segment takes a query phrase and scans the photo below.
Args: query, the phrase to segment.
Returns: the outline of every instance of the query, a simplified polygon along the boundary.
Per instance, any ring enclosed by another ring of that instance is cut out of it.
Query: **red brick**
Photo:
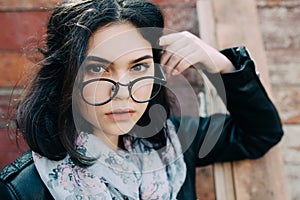
[[[17,150],[19,151],[12,151],[4,152],[0,152],[0,170],[4,168],[4,167],[12,162],[18,157],[26,151]]]
[[[46,25],[48,21],[49,16],[49,12],[43,11],[45,12],[0,12],[0,22],[1,26],[0,39],[0,50],[18,50],[22,49],[27,48],[33,44],[39,43],[46,31]]]
[[[0,129],[6,129],[8,126],[12,128],[13,127],[15,127],[15,122],[14,124],[16,113],[16,112],[15,108],[11,108],[0,106]]]
[[[260,5],[269,6],[277,6],[281,4],[282,0],[259,0],[256,2]]]
[[[2,107],[8,106],[16,103],[13,103],[17,101],[15,100],[22,94],[22,90],[20,90],[16,88],[15,89],[9,88],[11,89],[5,88],[0,88],[0,106],[4,106]]]
[[[260,9],[258,10],[259,18],[260,18],[261,30],[265,46],[267,50],[272,49],[285,49],[289,48],[296,49],[300,49],[300,30],[299,26],[300,12],[300,7],[293,8],[287,9],[289,8],[279,7],[280,8]]]
[[[17,135],[15,129],[12,127],[9,129],[4,126],[3,126],[1,127],[0,128],[0,169],[1,169],[6,165],[11,162],[24,152],[28,150],[28,146],[20,135]],[[0,119],[0,123],[1,125],[1,121]]]
[[[1,129],[0,130],[0,139],[1,143],[0,148],[0,152],[7,151],[16,151],[18,150],[15,139],[15,135],[13,135],[13,130],[12,132],[8,130],[5,128]]]
[[[51,9],[56,5],[62,2],[64,0],[0,0],[0,10],[2,11],[15,10],[38,10]],[[181,6],[179,7],[185,6],[183,7],[192,6],[196,7],[196,0],[150,0],[154,3],[160,6],[177,6],[175,7]]]
[[[37,10],[41,9],[50,8],[54,7],[57,3],[62,2],[62,0],[0,0],[0,9],[1,11],[14,10]]]
[[[0,53],[0,71],[1,69],[0,78],[0,88],[1,86],[10,87],[8,86],[13,87],[17,85],[22,85],[27,83],[29,75],[38,67],[33,66],[35,65],[27,58],[25,54],[11,53]]]
[[[28,147],[22,138],[18,137],[18,142],[16,141],[16,137],[17,136],[13,135],[13,132],[9,132],[5,129],[0,129],[0,170],[6,165],[10,163],[16,159],[17,157],[23,153],[28,150]]]
[[[9,102],[11,98],[12,90],[8,90],[2,91],[5,89],[1,89],[0,92],[0,107],[3,106],[1,107],[5,107],[9,105]]]
[[[18,93],[15,89],[14,91],[7,89],[0,89],[0,129],[6,127],[7,124],[11,122],[10,121],[15,116],[15,112],[14,108],[16,107],[17,103],[16,98],[18,98],[20,93],[18,90]]]
[[[299,66],[300,62],[300,48],[299,50],[289,49],[279,49],[281,50],[277,50],[267,51],[268,66],[269,70],[270,80],[271,84],[275,86],[275,85],[284,86],[282,85],[289,86],[298,86],[300,92],[300,70]]]
[[[267,56],[267,60],[269,64],[276,65],[282,64],[282,65],[286,64],[289,65],[294,63],[299,65],[300,63],[300,49],[278,49],[272,50],[274,49],[270,50],[269,50],[266,52]]]
[[[300,91],[298,86],[290,86],[282,85],[284,86],[276,85],[272,87],[272,92],[275,100],[275,104],[279,111],[283,123],[288,124],[300,124]]]
[[[269,67],[270,71],[269,76],[270,74],[270,81],[272,85],[281,85],[289,86],[293,86],[297,87],[298,86],[300,92],[300,78],[299,80],[300,74],[300,70],[299,66],[300,63],[297,64],[291,64],[281,64],[270,66]]]
[[[295,7],[300,6],[300,1],[298,0],[256,0],[258,7],[273,7],[277,6],[286,7]]]
[[[166,24],[165,26],[167,30],[168,28],[171,32],[182,31],[189,31],[197,35],[199,34],[197,18],[197,13],[196,8],[183,8],[167,7],[162,10],[165,16],[165,20]]]
[[[160,6],[176,6],[176,7],[180,6],[185,7],[196,6],[196,0],[150,0],[154,3]]]
[[[13,115],[13,113],[9,112],[8,111],[8,107],[0,106],[0,128],[2,128],[6,127]]]

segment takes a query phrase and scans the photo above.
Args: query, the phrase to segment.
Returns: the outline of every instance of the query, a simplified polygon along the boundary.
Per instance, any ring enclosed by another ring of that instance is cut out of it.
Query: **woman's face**
[[[121,24],[112,24],[96,31],[89,40],[87,54],[87,58],[82,67],[84,72],[83,79],[84,82],[94,79],[103,78],[109,79],[122,84],[127,84],[137,78],[148,76],[154,76],[154,64],[151,44],[146,40],[142,36],[132,24],[127,23]],[[89,123],[93,125],[94,134],[112,145],[116,146],[118,141],[118,136],[129,132],[141,117],[146,109],[148,103],[137,103],[131,99],[127,86],[120,86],[119,90],[114,98],[106,104],[98,106],[89,105],[80,97],[78,102],[80,111],[83,116]],[[113,89],[109,84],[94,84],[84,90],[83,95],[88,99],[97,102],[107,98],[111,94]],[[135,91],[135,95],[141,98],[146,99],[150,97],[153,85]]]

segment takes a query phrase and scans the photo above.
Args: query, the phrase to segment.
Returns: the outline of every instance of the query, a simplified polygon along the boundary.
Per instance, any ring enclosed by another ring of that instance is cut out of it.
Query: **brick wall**
[[[300,18],[300,0],[257,0],[261,29],[265,44],[273,93],[276,105],[279,109],[280,114],[285,125],[286,135],[282,143],[283,155],[292,199],[300,199],[300,193],[299,189],[300,179],[299,171],[300,163],[299,155],[300,147],[300,140],[298,135],[300,132],[300,87],[300,30],[298,22]],[[18,97],[20,90],[16,90],[12,93],[14,85],[18,82],[20,86],[26,82],[26,75],[35,68],[32,61],[35,55],[33,47],[41,42],[50,9],[61,0],[0,0],[0,111],[0,169],[6,164],[12,161],[27,148],[21,140],[20,145],[21,148],[17,148],[14,134],[9,134],[6,127],[10,122],[7,115],[9,108],[9,104],[14,103],[13,99]],[[166,27],[177,31],[188,30],[198,35],[198,27],[196,9],[196,0],[152,0],[160,5],[166,17]],[[214,199],[213,187],[212,170],[208,167],[197,170],[198,181],[198,197],[201,199]]]
[[[295,200],[300,198],[300,191],[299,187],[300,181],[300,127],[300,20],[300,0],[257,0],[259,18],[260,18],[261,29],[267,55],[268,66],[270,71],[270,79],[272,86],[272,91],[277,108],[279,109],[280,115],[284,124],[285,136],[281,144],[283,157],[287,176],[291,199]]]
[[[31,11],[27,7],[17,3],[20,1],[0,1],[0,22],[1,26],[0,37],[0,168],[14,160],[19,155],[27,149],[27,147],[20,136],[16,136],[14,128],[7,129],[8,125],[12,124],[11,118],[14,114],[13,108],[17,99],[22,91],[20,86],[24,85],[27,80],[27,74],[34,68],[32,61],[34,53],[32,50],[34,45],[36,45],[45,30],[46,19],[49,12],[37,10],[36,8]]]

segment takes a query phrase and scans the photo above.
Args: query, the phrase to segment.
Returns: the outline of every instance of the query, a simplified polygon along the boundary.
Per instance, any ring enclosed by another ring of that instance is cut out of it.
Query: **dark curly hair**
[[[53,160],[59,160],[69,154],[73,161],[80,165],[85,166],[92,164],[95,159],[86,157],[80,154],[76,150],[75,141],[78,135],[76,130],[72,106],[72,92],[78,71],[86,56],[87,47],[90,36],[99,28],[114,23],[118,23],[129,22],[138,28],[150,27],[159,28],[154,30],[146,29],[140,31],[144,38],[150,42],[153,48],[154,62],[159,64],[160,58],[160,51],[158,46],[158,40],[162,33],[164,22],[162,14],[158,7],[151,3],[141,0],[71,0],[58,5],[54,10],[50,18],[47,29],[47,34],[46,47],[43,53],[45,57],[40,69],[27,89],[24,97],[18,106],[16,119],[18,128],[23,135],[30,148],[41,155]],[[169,117],[169,106],[165,88],[163,88],[155,99],[149,102],[148,106],[144,114],[138,122],[138,126],[144,126],[150,121],[148,113],[151,106],[158,104],[163,106]],[[147,144],[151,144],[152,148],[158,149],[165,145],[167,135],[162,128],[156,135],[145,139],[132,136],[134,140],[138,140]],[[157,113],[155,117],[164,121],[160,113]],[[84,120],[83,118],[78,121]]]

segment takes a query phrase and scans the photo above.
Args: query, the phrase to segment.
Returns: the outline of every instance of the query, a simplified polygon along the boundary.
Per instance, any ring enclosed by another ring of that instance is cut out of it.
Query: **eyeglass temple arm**
[[[163,81],[167,82],[167,80],[162,68],[161,65],[158,64],[157,66],[159,75]]]

